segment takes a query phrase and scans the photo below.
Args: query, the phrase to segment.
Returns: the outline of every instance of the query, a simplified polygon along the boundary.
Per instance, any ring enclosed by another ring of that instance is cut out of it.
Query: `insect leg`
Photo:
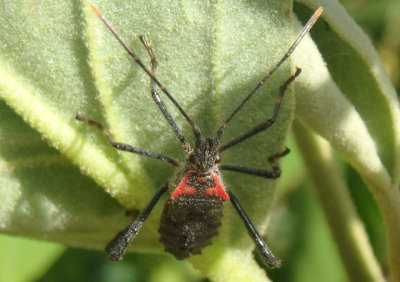
[[[108,131],[104,128],[102,124],[92,120],[84,118],[78,114],[77,113],[76,118],[77,120],[98,128],[106,138],[111,145],[117,149],[123,151],[131,152],[132,153],[141,155],[167,162],[175,166],[179,166],[179,162],[169,157],[142,149],[134,147],[130,145],[113,141]]]
[[[131,242],[135,237],[138,233],[142,226],[144,222],[160,198],[163,193],[168,190],[168,183],[165,183],[157,192],[153,197],[146,207],[135,220],[122,231],[111,241],[110,241],[106,247],[106,250],[108,254],[108,258],[113,261],[121,260]]]
[[[314,13],[303,28],[301,32],[297,37],[288,50],[280,60],[276,63],[274,67],[268,71],[268,72],[261,80],[257,85],[242,101],[237,107],[228,117],[222,124],[219,129],[216,136],[216,142],[218,146],[222,135],[227,124],[240,110],[260,87],[262,87],[268,78],[279,68],[282,63],[286,61],[296,48],[300,41],[304,38],[305,34],[309,31],[320,16],[324,8],[319,7]]]
[[[192,150],[190,145],[185,138],[180,129],[170,114],[166,106],[155,89],[155,83],[153,79],[150,79],[150,83],[151,93],[153,99],[173,130],[181,143],[185,151],[189,152]],[[139,38],[146,49],[150,57],[151,61],[151,74],[156,78],[156,70],[158,63],[153,51],[149,44],[148,44],[143,34]]]
[[[261,177],[268,178],[273,178],[271,179],[279,178],[281,174],[281,172],[280,168],[276,162],[277,159],[281,158],[289,153],[290,151],[287,147],[282,153],[278,153],[273,155],[268,158],[268,162],[271,164],[272,170],[268,171],[266,170],[262,170],[251,168],[244,167],[240,166],[224,165],[220,165],[219,169],[224,170],[233,171]]]
[[[238,136],[222,146],[219,147],[219,151],[221,152],[237,144],[238,143],[243,141],[263,131],[270,127],[276,120],[279,113],[281,103],[285,92],[289,84],[294,81],[297,76],[301,73],[301,69],[297,68],[295,73],[288,78],[280,87],[279,91],[279,95],[276,103],[274,109],[272,116],[268,119],[257,125],[248,131]]]
[[[143,63],[133,50],[129,48],[125,41],[121,37],[97,8],[93,3],[91,6],[96,15],[98,16],[114,36],[135,62],[139,65],[161,90],[165,94],[181,113],[185,118],[191,126],[195,136],[199,139],[202,136],[199,128],[191,119],[188,115],[170,93],[166,88],[155,76]],[[186,144],[182,144],[186,152],[191,152],[192,150],[188,142]],[[158,95],[158,98],[161,102],[161,99]],[[164,112],[167,112],[166,107]]]
[[[233,205],[244,223],[249,232],[250,235],[254,241],[267,266],[271,268],[276,268],[280,266],[280,261],[274,255],[267,245],[263,240],[250,220],[244,210],[241,206],[239,202],[232,192],[228,190],[227,192]]]

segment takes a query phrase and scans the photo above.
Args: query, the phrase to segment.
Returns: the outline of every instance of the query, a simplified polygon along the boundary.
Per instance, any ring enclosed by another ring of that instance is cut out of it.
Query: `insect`
[[[280,86],[278,98],[275,104],[271,117],[223,145],[219,143],[227,125],[253,95],[292,53],[298,44],[320,16],[323,8],[318,8],[306,24],[301,32],[284,55],[232,112],[221,125],[214,138],[203,136],[200,129],[183,109],[166,88],[156,77],[157,61],[152,49],[143,35],[140,39],[151,59],[151,68],[148,69],[118,34],[96,7],[92,5],[93,10],[138,65],[146,72],[150,79],[150,87],[152,98],[171,127],[187,154],[186,160],[181,162],[167,156],[114,141],[106,129],[100,123],[83,117],[77,114],[76,119],[100,129],[111,145],[117,149],[160,160],[179,168],[178,176],[171,183],[167,182],[159,189],[138,217],[114,238],[106,247],[109,258],[113,261],[120,260],[126,252],[127,248],[138,233],[146,219],[163,194],[170,188],[172,191],[164,206],[159,228],[160,240],[165,245],[165,250],[180,259],[199,254],[204,247],[210,244],[213,237],[217,234],[217,230],[221,223],[224,202],[230,200],[243,222],[267,266],[272,268],[279,267],[280,262],[274,255],[268,246],[263,240],[233,193],[224,186],[220,170],[227,170],[266,178],[275,179],[279,177],[281,172],[276,160],[289,153],[289,148],[268,158],[272,170],[262,170],[237,166],[220,164],[222,152],[247,139],[269,128],[274,123],[278,116],[282,99],[288,86],[301,72],[300,67]],[[195,146],[191,146],[170,114],[162,99],[156,90],[156,86],[165,94],[184,117],[191,127],[195,138]]]

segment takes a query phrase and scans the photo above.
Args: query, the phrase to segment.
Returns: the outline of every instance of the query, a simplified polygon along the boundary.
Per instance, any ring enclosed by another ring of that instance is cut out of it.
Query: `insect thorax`
[[[188,170],[192,171],[196,171],[200,173],[204,173],[208,171],[218,163],[220,162],[220,155],[217,147],[213,138],[205,137],[200,136],[196,141],[196,146],[192,153],[189,154],[188,159]]]

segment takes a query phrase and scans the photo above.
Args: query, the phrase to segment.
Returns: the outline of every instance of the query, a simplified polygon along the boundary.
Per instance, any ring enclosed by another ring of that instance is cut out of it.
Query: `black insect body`
[[[159,229],[160,235],[160,241],[165,245],[165,250],[173,254],[176,258],[181,259],[200,253],[203,248],[211,243],[212,238],[216,235],[221,222],[224,201],[230,200],[243,221],[265,262],[271,268],[277,267],[281,264],[262,239],[233,193],[225,188],[221,175],[219,170],[228,170],[268,178],[278,178],[280,174],[280,169],[275,161],[289,153],[288,149],[272,156],[268,160],[273,170],[269,171],[230,165],[220,165],[221,152],[249,138],[270,127],[278,117],[281,101],[287,87],[302,72],[299,68],[280,86],[278,98],[272,116],[268,119],[223,145],[220,145],[220,140],[226,126],[241,108],[275,71],[290,55],[305,35],[322,13],[322,8],[317,9],[289,49],[281,59],[243,100],[230,115],[220,127],[215,138],[204,137],[198,127],[156,77],[157,62],[152,50],[142,35],[140,38],[151,59],[151,67],[150,71],[126,44],[94,5],[93,10],[105,24],[134,60],[151,78],[150,86],[152,97],[187,153],[187,159],[185,163],[181,163],[175,159],[156,153],[137,148],[123,143],[114,142],[101,124],[78,115],[75,117],[80,121],[98,127],[111,144],[117,149],[162,160],[180,168],[180,173],[175,181],[170,186],[167,182],[161,187],[135,221],[117,235],[106,247],[110,259],[114,261],[122,258],[127,248],[140,229],[143,223],[161,196],[169,187],[173,190],[166,203],[162,215]],[[165,104],[155,89],[156,85],[173,103],[192,127],[196,142],[195,147],[192,148],[169,113]]]
[[[193,154],[189,155],[188,168],[183,170],[183,175],[178,177],[180,181],[173,192],[170,196],[165,205],[160,224],[159,231],[161,235],[160,241],[165,245],[166,250],[181,259],[195,254],[199,254],[203,248],[211,243],[211,239],[217,234],[217,229],[221,224],[221,219],[223,212],[223,202],[229,199],[229,197],[225,190],[216,162],[220,159],[218,151],[212,139],[206,138],[202,138],[196,146]]]
[[[160,241],[165,245],[165,250],[175,256],[176,258],[181,259],[200,253],[203,248],[210,244],[212,239],[217,233],[218,228],[221,224],[221,219],[223,212],[223,200],[216,197],[202,196],[204,197],[198,197],[194,195],[181,195],[178,199],[170,198],[166,202],[160,223],[159,231],[161,235]]]

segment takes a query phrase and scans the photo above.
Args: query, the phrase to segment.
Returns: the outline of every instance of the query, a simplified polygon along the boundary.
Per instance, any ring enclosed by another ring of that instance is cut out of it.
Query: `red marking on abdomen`
[[[188,194],[193,195],[197,193],[197,189],[195,187],[189,186],[184,186],[184,188],[182,194]]]
[[[229,197],[225,190],[224,186],[222,185],[219,177],[214,174],[216,173],[211,172],[211,175],[213,178],[215,186],[214,187],[210,187],[205,190],[205,193],[210,196],[218,195],[224,201],[229,200]]]
[[[217,195],[218,195],[218,192],[216,187],[210,187],[206,189],[205,192],[208,196]]]
[[[216,196],[220,197],[224,201],[229,200],[229,197],[225,190],[224,186],[222,185],[219,177],[213,172],[209,172],[213,179],[213,186],[204,188],[204,194],[210,197]],[[191,186],[187,185],[187,183],[194,173],[187,173],[176,189],[173,192],[170,197],[173,198],[179,197],[181,195],[195,195],[199,193],[198,188]],[[200,184],[205,184],[206,177],[202,176],[203,177],[196,177],[196,181]]]
[[[171,195],[170,197],[173,198],[177,197],[183,194],[193,195],[197,194],[197,189],[194,187],[186,185],[189,179],[192,175],[191,173],[188,173],[184,178],[179,184],[178,186]]]
[[[196,177],[196,181],[200,182],[201,183],[206,183],[207,182],[207,178],[203,176],[199,177]]]

